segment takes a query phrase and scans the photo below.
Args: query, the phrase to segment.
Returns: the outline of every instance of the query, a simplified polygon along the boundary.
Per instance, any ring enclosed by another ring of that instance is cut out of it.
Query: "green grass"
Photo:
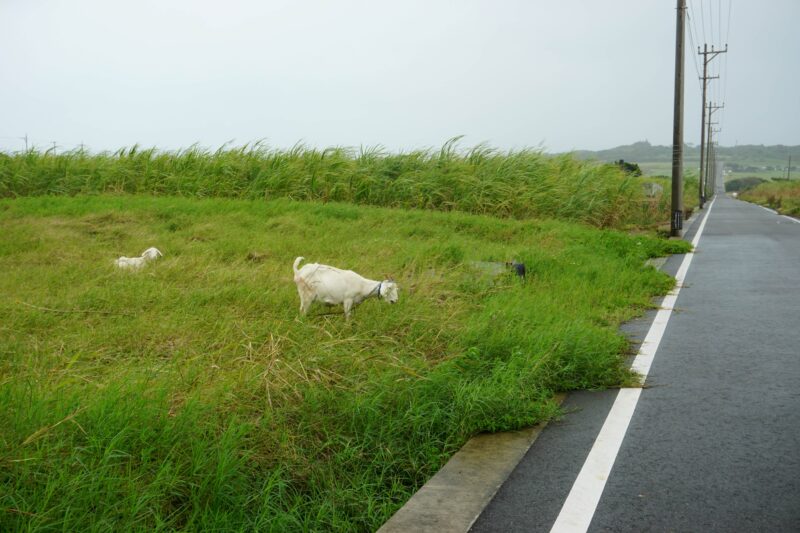
[[[766,180],[756,177],[748,177],[746,178],[736,178],[730,179],[725,182],[725,188],[726,192],[735,192],[740,193],[745,190],[753,188],[765,182]]]
[[[603,227],[624,228],[669,222],[669,211],[655,211],[659,204],[643,197],[639,181],[622,173],[617,166],[581,161],[570,155],[549,156],[535,150],[503,152],[481,145],[465,150],[459,149],[455,138],[437,150],[421,150],[393,155],[375,147],[358,150],[342,148],[315,149],[298,146],[290,150],[271,149],[259,144],[237,149],[220,149],[214,152],[195,148],[170,153],[135,147],[113,153],[91,154],[79,151],[57,154],[33,151],[0,155],[0,197],[73,194],[123,193],[252,199],[284,198],[445,211],[453,210],[513,218],[556,218]]]
[[[671,193],[672,181],[670,177],[664,176],[642,176],[637,179],[643,184],[652,183],[656,183],[662,187],[662,194],[650,199],[651,205],[650,209],[652,213],[669,213],[671,210]],[[684,176],[683,193],[684,221],[688,219],[699,204],[698,183],[698,177],[696,174],[688,173]],[[663,225],[669,226],[669,220],[659,219]]]
[[[629,346],[617,328],[673,286],[671,278],[644,264],[646,257],[687,250],[687,244],[567,223],[287,200],[258,201],[121,195],[0,199],[0,498],[0,531],[212,530],[217,531],[374,531],[474,433],[523,427],[556,416],[555,391],[619,386],[631,380],[624,358]],[[394,307],[372,299],[358,307],[350,323],[320,307],[301,319],[290,267],[295,255],[355,270],[375,280],[392,273],[402,290]],[[469,261],[502,261],[523,260],[530,274],[525,284],[513,277],[491,278],[470,268]],[[166,256],[138,273],[116,271],[111,261],[119,255],[136,255],[149,246],[158,246]]]
[[[796,180],[782,180],[763,183],[753,188],[743,191],[739,195],[740,199],[769,207],[783,214],[794,216],[800,216],[800,181]]]

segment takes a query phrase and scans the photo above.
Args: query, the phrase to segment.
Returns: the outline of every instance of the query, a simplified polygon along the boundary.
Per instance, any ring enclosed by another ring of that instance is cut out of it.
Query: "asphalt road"
[[[711,211],[672,314],[599,501],[590,521],[589,531],[742,531],[799,532],[800,524],[800,223],[753,205],[719,196]],[[545,429],[473,525],[472,533],[550,531],[617,396],[617,391],[571,393],[563,404],[569,414]],[[654,313],[625,327],[634,338],[644,338]],[[663,269],[674,275],[682,256],[671,257]],[[700,226],[695,222],[686,238]]]

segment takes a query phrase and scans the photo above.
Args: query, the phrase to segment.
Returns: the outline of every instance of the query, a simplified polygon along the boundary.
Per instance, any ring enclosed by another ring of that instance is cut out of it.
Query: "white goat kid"
[[[142,253],[141,257],[127,257],[123,256],[114,261],[116,266],[122,269],[129,269],[138,270],[148,262],[164,255],[156,248],[150,247]]]
[[[398,302],[398,289],[396,284],[391,280],[378,281],[367,279],[352,271],[339,269],[331,266],[314,263],[309,263],[298,269],[299,264],[305,258],[297,257],[293,264],[294,278],[300,298],[300,311],[304,316],[314,301],[319,301],[328,305],[343,305],[346,318],[349,320],[353,306],[371,297],[378,297],[392,304]]]

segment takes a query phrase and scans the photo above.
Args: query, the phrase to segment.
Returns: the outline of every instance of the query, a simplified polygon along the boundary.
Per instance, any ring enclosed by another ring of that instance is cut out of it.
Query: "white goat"
[[[309,263],[298,269],[299,264],[305,258],[297,257],[293,263],[294,277],[300,298],[300,311],[304,316],[314,301],[319,301],[328,305],[343,305],[346,318],[350,318],[352,308],[364,300],[376,296],[390,303],[396,303],[398,299],[397,285],[392,280],[376,281],[367,279],[352,271],[339,269],[331,266],[314,263]]]
[[[142,253],[141,257],[127,257],[123,256],[114,261],[116,266],[123,269],[130,269],[137,270],[143,266],[148,262],[157,258],[158,257],[162,257],[163,255],[157,248],[151,247]]]

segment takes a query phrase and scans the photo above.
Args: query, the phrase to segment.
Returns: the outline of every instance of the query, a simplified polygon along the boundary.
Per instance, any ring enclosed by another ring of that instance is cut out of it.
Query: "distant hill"
[[[739,173],[785,172],[789,157],[792,156],[792,173],[797,172],[800,167],[800,145],[795,146],[777,145],[768,146],[762,145],[740,145],[731,147],[719,146],[718,151],[719,157],[725,164],[726,169]],[[621,159],[629,162],[638,163],[645,169],[649,168],[663,170],[664,165],[672,162],[672,146],[651,145],[647,140],[600,151],[579,150],[574,152],[578,158],[613,162]],[[684,161],[688,166],[699,164],[699,146],[686,144],[684,148]]]
[[[671,161],[672,146],[665,146],[653,145],[646,141],[641,141],[628,145],[597,151],[579,150],[575,152],[576,156],[583,159],[595,159],[603,161],[617,161],[621,159],[632,162],[640,162]],[[684,157],[690,157],[694,151],[694,156],[699,157],[699,149],[687,145],[685,146]]]

